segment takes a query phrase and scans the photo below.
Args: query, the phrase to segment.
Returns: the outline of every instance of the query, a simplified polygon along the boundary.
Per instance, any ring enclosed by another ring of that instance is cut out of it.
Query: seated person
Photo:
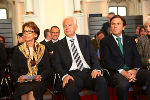
[[[45,29],[44,31],[44,35],[45,39],[42,41],[40,42],[44,45],[47,45],[45,44],[51,40],[51,35],[49,29]]]
[[[128,92],[129,88],[131,85],[133,83],[140,86],[146,85],[147,87],[148,100],[150,100],[150,71],[146,70],[147,69],[142,69],[141,59],[136,47],[136,44],[133,37],[128,36],[124,34],[123,33],[125,28],[126,22],[124,18],[118,15],[115,15],[110,21],[110,25],[112,33],[111,35],[107,36],[101,40],[100,46],[101,48],[101,61],[102,61],[105,68],[108,69],[111,77],[110,78],[112,84],[116,89],[117,100],[127,100]]]
[[[0,36],[0,43],[3,44],[5,43],[5,38],[2,36]]]
[[[98,58],[100,61],[100,41],[103,37],[104,39],[104,35],[105,36],[103,31],[98,31],[96,35],[95,36],[96,38],[95,39],[91,39],[91,41],[96,52],[97,52]]]
[[[21,97],[21,100],[43,100],[43,95],[47,87],[45,83],[46,80],[49,76],[50,67],[48,54],[47,50],[44,45],[37,42],[35,41],[37,40],[40,33],[40,31],[36,24],[33,22],[28,22],[24,24],[23,23],[22,29],[24,30],[22,30],[25,42],[21,45],[15,48],[13,56],[12,67],[12,73],[13,79],[16,84],[16,88],[13,96],[13,100],[20,100]]]
[[[17,46],[21,45],[24,41],[23,34],[24,33],[18,33],[17,36],[18,41],[18,45]]]
[[[143,66],[145,67],[150,66],[150,18],[148,17],[144,24],[147,34],[147,35],[140,37],[139,38],[137,43],[137,47],[140,55],[141,55],[142,61]]]
[[[58,72],[59,73],[63,81],[62,86],[63,84],[64,94],[67,100],[80,100],[80,97],[79,92],[84,88],[96,90],[95,91],[98,97],[98,100],[109,100],[108,90],[106,81],[102,75],[100,65],[95,51],[91,43],[90,38],[86,35],[77,35],[76,33],[77,27],[77,23],[75,18],[73,17],[66,17],[63,21],[63,26],[66,37],[65,37],[57,42],[56,43],[54,51],[55,62],[54,66],[57,73]]]
[[[6,60],[7,56],[5,48],[3,44],[1,42],[0,44],[0,54],[1,52],[0,57],[0,78],[1,80],[3,73],[4,75],[4,70],[6,66],[7,61]]]
[[[139,30],[139,36],[143,36],[147,35],[147,33],[145,27],[142,25]]]
[[[139,30],[142,25],[139,25],[136,27],[136,31],[135,36],[133,36],[137,44],[138,38],[139,36],[140,38],[139,31]]]

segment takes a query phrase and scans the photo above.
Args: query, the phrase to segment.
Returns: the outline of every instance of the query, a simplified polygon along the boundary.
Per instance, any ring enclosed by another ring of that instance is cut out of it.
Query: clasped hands
[[[18,79],[18,82],[22,83],[28,80],[22,76],[21,75]],[[42,78],[41,75],[36,75],[36,77],[32,80],[39,82],[40,82]]]
[[[63,80],[63,88],[64,88],[66,84],[67,84],[70,79],[73,80],[75,79],[71,76],[70,75],[66,75]],[[102,73],[97,70],[93,70],[91,74],[92,79],[93,78],[96,78],[98,75],[98,77],[103,75],[101,74]]]
[[[135,82],[136,80],[137,69],[132,69],[127,71],[123,70],[121,73],[122,75],[127,78],[129,82]]]

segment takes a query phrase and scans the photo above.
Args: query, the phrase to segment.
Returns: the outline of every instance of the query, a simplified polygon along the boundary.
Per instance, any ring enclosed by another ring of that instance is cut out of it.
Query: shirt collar
[[[58,42],[58,38],[56,41],[52,40],[53,43]]]
[[[74,41],[77,41],[77,35],[75,34],[76,35],[72,38],[66,36],[67,41],[71,41],[69,40],[74,39]]]
[[[116,41],[116,37],[117,39],[118,37],[112,34],[112,35]],[[121,38],[122,41],[122,33],[119,37]]]
[[[50,41],[46,39],[45,39],[46,42]]]

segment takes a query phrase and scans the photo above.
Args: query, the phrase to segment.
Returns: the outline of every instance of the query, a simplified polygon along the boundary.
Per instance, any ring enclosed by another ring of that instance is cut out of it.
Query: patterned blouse
[[[149,62],[148,64],[148,60],[150,60],[150,37],[148,36],[142,36],[140,37],[139,38],[137,44],[137,48],[139,52],[139,53],[141,56],[143,65],[145,66],[149,66],[150,64]]]

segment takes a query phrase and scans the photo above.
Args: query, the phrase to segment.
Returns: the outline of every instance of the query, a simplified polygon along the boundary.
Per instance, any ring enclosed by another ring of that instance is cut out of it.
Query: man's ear
[[[78,27],[78,26],[77,24],[76,27],[76,31]]]

